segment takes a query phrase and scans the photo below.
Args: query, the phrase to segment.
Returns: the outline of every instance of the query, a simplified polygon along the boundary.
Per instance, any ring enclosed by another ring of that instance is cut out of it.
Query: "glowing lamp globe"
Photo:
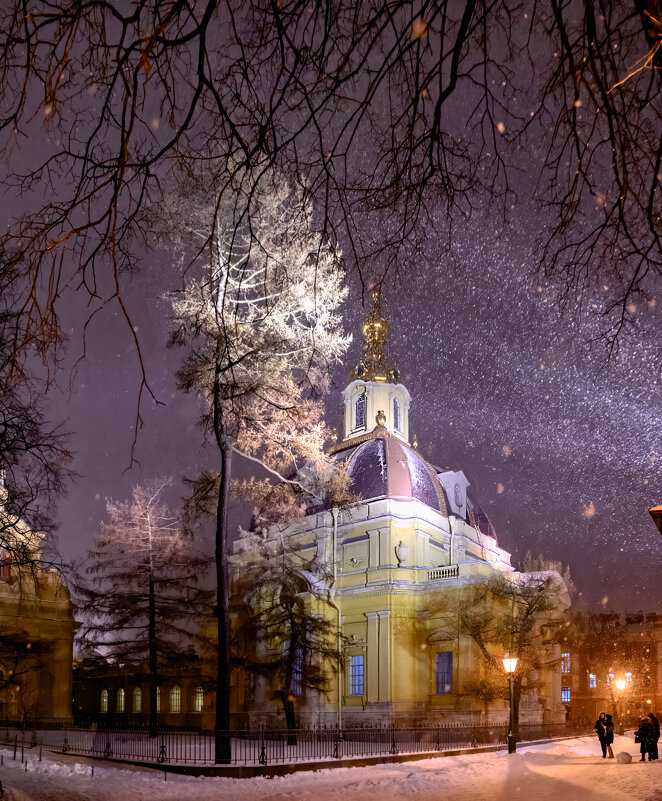
[[[518,658],[516,657],[511,657],[507,655],[502,659],[503,663],[505,672],[509,674],[514,673],[516,669]]]
[[[615,681],[616,688],[620,691],[619,692],[623,691],[626,685],[626,681],[623,679],[619,679]]]

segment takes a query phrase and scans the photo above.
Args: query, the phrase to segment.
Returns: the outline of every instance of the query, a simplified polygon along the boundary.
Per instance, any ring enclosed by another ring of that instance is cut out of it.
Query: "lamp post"
[[[623,679],[618,679],[614,682],[619,694],[617,707],[618,709],[618,734],[623,736],[624,732],[624,727],[622,717],[622,694],[624,690],[627,682]]]
[[[513,732],[513,713],[514,709],[513,684],[513,676],[516,669],[518,659],[507,654],[503,659],[504,670],[509,675],[509,697],[510,701],[509,718],[508,747],[508,754],[516,753],[516,739]]]

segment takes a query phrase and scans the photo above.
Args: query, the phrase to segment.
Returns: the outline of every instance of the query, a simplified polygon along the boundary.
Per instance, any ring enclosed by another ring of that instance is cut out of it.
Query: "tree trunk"
[[[291,693],[287,693],[281,690],[277,693],[280,696],[284,711],[285,714],[287,734],[287,745],[297,745],[296,724],[296,720],[294,702]]]
[[[229,763],[231,759],[230,722],[230,603],[229,571],[227,563],[228,511],[232,453],[232,440],[226,435],[219,436],[217,427],[217,440],[221,454],[221,466],[216,521],[215,544],[216,577],[217,581],[217,623],[218,641],[215,737],[215,763]]]
[[[154,580],[150,575],[148,608],[149,612],[148,631],[149,671],[150,676],[149,691],[149,727],[151,736],[156,736],[158,725],[157,696],[158,681],[157,668],[156,625],[155,598]]]

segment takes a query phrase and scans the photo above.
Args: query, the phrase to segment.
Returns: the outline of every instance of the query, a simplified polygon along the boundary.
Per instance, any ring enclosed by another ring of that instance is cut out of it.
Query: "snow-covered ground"
[[[11,760],[11,750],[1,751],[5,763],[0,769],[0,778],[4,786],[3,801],[203,801],[387,801],[393,799],[414,799],[418,801],[515,801],[591,801],[595,799],[662,801],[662,762],[640,763],[638,749],[631,737],[616,737],[614,752],[628,751],[634,759],[630,765],[602,759],[597,738],[582,737],[543,745],[521,745],[516,754],[496,753],[471,754],[360,768],[339,768],[266,779],[193,778],[162,774],[155,770],[108,766],[73,756],[48,756],[40,763],[34,754],[26,755],[27,767]]]

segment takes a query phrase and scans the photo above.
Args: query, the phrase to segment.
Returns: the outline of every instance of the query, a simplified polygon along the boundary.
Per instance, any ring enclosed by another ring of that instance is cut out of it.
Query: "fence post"
[[[341,736],[340,731],[336,725],[336,730],[335,741],[334,745],[333,758],[339,759],[341,755],[340,748],[340,742]]]
[[[16,760],[17,749],[17,745],[18,735],[15,735],[14,746],[13,756],[13,760]]]
[[[165,736],[166,735],[162,734],[161,739],[161,743],[159,753],[157,760],[158,763],[163,764],[165,763],[167,758],[166,753]]]
[[[398,751],[397,746],[395,732],[395,727],[391,726],[391,744],[390,753],[393,755],[397,755]]]
[[[259,759],[258,760],[261,765],[267,765],[267,760],[265,744],[265,729],[264,724],[261,724],[261,743]]]
[[[43,741],[43,737],[40,741],[39,746],[39,760],[41,763],[42,759],[42,755]]]

